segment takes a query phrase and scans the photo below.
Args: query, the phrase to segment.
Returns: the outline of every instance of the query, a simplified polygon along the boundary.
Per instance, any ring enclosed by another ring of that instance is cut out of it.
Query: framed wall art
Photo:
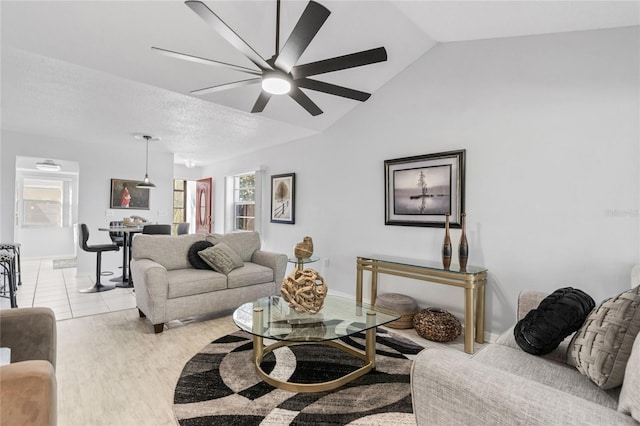
[[[135,186],[140,182],[136,180],[116,179],[112,178],[111,181],[110,204],[110,209],[129,209],[150,210],[150,190],[147,188],[138,188]]]
[[[271,176],[271,223],[295,224],[295,173],[275,175]]]
[[[432,227],[444,227],[446,213],[450,213],[450,228],[461,228],[461,215],[464,211],[465,150],[458,150],[446,152],[388,160],[384,161],[385,175],[385,225],[392,225]]]

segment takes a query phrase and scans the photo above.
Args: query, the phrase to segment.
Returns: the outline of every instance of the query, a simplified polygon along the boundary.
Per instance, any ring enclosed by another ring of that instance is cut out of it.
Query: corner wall
[[[442,44],[436,46],[333,127],[322,134],[207,167],[204,174],[214,176],[215,232],[222,232],[224,197],[224,176],[248,170],[248,165],[260,165],[266,171],[264,184],[263,247],[287,253],[307,234],[313,237],[316,254],[328,260],[327,264],[321,262],[330,290],[353,295],[355,291],[355,260],[357,255],[375,253],[439,260],[444,229],[384,226],[384,160],[466,148],[466,207],[471,264],[489,268],[486,311],[488,332],[501,333],[515,321],[515,303],[520,290],[531,288],[549,292],[566,285],[581,288],[599,301],[629,287],[630,269],[640,259],[639,174],[639,31],[632,28]],[[416,298],[422,307],[439,305],[461,316],[463,296],[460,289],[386,276],[381,279],[379,292],[403,292]],[[269,224],[270,174],[296,172],[296,225]],[[460,231],[453,231],[454,253]]]

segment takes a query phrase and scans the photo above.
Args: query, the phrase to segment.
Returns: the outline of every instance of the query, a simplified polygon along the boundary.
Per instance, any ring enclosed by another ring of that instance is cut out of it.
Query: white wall
[[[124,216],[137,215],[145,217],[154,222],[172,223],[173,155],[156,146],[149,149],[149,175],[156,188],[151,190],[149,210],[119,209],[109,209],[110,187],[110,178],[139,180],[144,176],[145,164],[144,151],[137,149],[135,153],[119,152],[106,146],[101,150],[93,144],[14,132],[2,130],[1,180],[2,202],[0,208],[2,220],[0,224],[2,240],[13,241],[13,215],[16,156],[23,156],[55,158],[79,162],[79,203],[78,222],[87,224],[90,231],[89,244],[110,243],[107,232],[98,231],[99,227],[107,226],[110,220],[121,220]],[[78,275],[94,274],[96,255],[78,250]],[[118,267],[122,261],[121,252],[103,255],[103,270],[112,270],[116,275],[120,274]],[[138,142],[132,139],[132,146]],[[45,238],[41,244],[48,244]]]
[[[460,149],[467,149],[466,206],[471,265],[484,265],[490,270],[487,292],[487,331],[499,334],[515,321],[515,301],[520,290],[533,288],[548,292],[564,286],[580,287],[598,301],[628,288],[630,268],[640,260],[639,191],[639,28],[622,29],[443,44],[439,44],[324,134],[270,149],[205,168],[205,174],[214,176],[215,232],[222,232],[224,177],[260,165],[265,169],[264,202],[269,203],[269,175],[296,172],[296,225],[269,224],[267,207],[263,215],[263,248],[291,253],[293,245],[307,235],[313,236],[316,254],[330,261],[324,272],[331,290],[353,295],[355,291],[355,258],[362,254],[376,253],[439,260],[444,229],[384,226],[384,187],[383,160]],[[383,277],[380,290],[401,292],[414,296],[421,306],[438,305],[462,314],[462,290],[392,277]],[[454,251],[460,231],[454,231]]]

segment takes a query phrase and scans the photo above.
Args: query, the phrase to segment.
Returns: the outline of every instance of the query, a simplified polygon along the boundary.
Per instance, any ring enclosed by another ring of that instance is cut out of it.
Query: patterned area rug
[[[257,375],[252,360],[252,341],[249,334],[240,331],[215,340],[187,362],[177,383],[174,396],[174,412],[181,426],[225,425],[415,425],[410,392],[410,371],[413,358],[424,348],[409,340],[378,328],[376,351],[376,369],[348,384],[333,391],[316,393],[295,393],[277,389],[261,381]],[[323,345],[298,345],[280,348],[264,357],[262,367],[265,372],[300,383],[311,383],[335,379],[360,367],[362,362],[335,348]],[[364,332],[342,339],[348,345],[364,351]]]
[[[76,267],[76,263],[77,259],[75,257],[71,258],[67,258],[53,259],[52,261],[53,265],[53,269],[72,268]]]

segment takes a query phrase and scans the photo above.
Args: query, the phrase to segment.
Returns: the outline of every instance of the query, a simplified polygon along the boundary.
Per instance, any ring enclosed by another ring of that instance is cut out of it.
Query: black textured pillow
[[[210,270],[212,269],[207,263],[202,260],[198,254],[198,252],[206,249],[214,245],[209,241],[203,240],[202,241],[198,241],[192,244],[188,251],[187,257],[190,264],[196,269],[206,269]]]
[[[521,320],[515,325],[514,334],[517,344],[526,352],[536,355],[545,355],[552,351],[568,336],[580,328],[595,305],[594,300],[581,290],[568,287],[556,290],[544,299],[537,308],[532,310]]]

